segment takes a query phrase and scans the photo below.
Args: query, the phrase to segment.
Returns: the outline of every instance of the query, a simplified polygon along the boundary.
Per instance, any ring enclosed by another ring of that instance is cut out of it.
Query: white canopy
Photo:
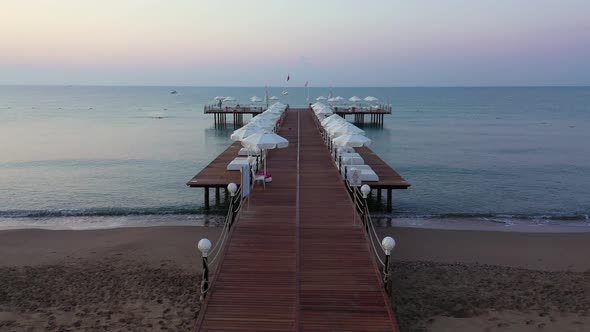
[[[223,96],[217,96],[213,98],[215,99],[213,100],[222,100],[226,98]]]
[[[289,142],[284,138],[274,133],[270,132],[259,132],[247,137],[241,142],[244,147],[252,149],[258,149],[263,150],[265,154],[267,149],[283,148],[287,147]],[[264,171],[266,174],[266,156],[264,159]]]
[[[276,120],[273,120],[269,118],[259,117],[261,116],[255,116],[250,122],[270,131],[274,128],[276,124]]]
[[[347,122],[343,118],[336,114],[334,114],[330,116],[321,121],[321,125],[326,129],[327,128],[333,124],[342,123]]]
[[[224,98],[223,101],[225,102],[232,101],[236,101],[236,99],[235,98],[231,96],[228,96]]]
[[[344,135],[340,136],[332,141],[335,145],[341,146],[358,147],[366,146],[370,145],[371,141],[370,139],[363,135],[357,134],[353,134],[351,135]]]
[[[271,100],[278,100],[281,99],[275,96],[272,96],[268,99]]]
[[[262,127],[261,127],[254,123],[249,123],[248,125],[244,126],[241,128],[234,131],[230,137],[233,141],[241,141],[247,137],[259,132],[263,132],[267,130]]]
[[[332,99],[336,102],[339,102],[344,100],[344,98],[340,96],[338,96]]]
[[[334,112],[328,107],[322,107],[324,108],[320,108],[316,110],[314,110],[314,111],[316,115],[324,115],[331,114]]]
[[[362,100],[359,98],[360,97],[354,96],[350,98],[349,97],[349,101],[354,102],[358,102]]]
[[[326,100],[327,98],[323,96],[320,96],[315,99],[318,101]]]
[[[379,100],[375,97],[371,96],[368,96],[363,99],[368,102],[374,102]]]
[[[328,131],[332,137],[335,137],[343,135],[352,134],[364,134],[363,130],[347,122],[343,123],[339,126],[335,126],[331,127]]]
[[[250,98],[250,101],[254,103],[259,102],[263,101],[262,100],[262,99],[256,96],[254,96]]]

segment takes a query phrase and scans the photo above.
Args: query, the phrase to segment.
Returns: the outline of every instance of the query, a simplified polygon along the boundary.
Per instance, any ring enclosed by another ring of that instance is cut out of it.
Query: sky
[[[214,0],[0,0],[0,84],[228,86],[284,86],[290,73],[289,86],[303,86],[307,80],[311,86],[507,86],[590,85],[590,1],[584,0],[363,0]]]

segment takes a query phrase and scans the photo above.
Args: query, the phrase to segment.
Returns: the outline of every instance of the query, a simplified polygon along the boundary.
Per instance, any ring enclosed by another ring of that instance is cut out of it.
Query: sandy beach
[[[0,331],[142,331],[157,330],[188,331],[199,308],[200,256],[195,246],[201,237],[216,239],[220,229],[203,227],[148,227],[83,231],[14,230],[0,232]],[[401,331],[590,331],[590,259],[590,233],[512,233],[508,232],[440,230],[393,227],[379,229],[380,235],[393,235],[398,242],[393,257],[393,304]]]
[[[392,301],[401,331],[590,331],[590,233],[529,233],[494,231],[471,231],[394,227],[379,229],[380,236],[392,236],[398,241],[394,252]]]

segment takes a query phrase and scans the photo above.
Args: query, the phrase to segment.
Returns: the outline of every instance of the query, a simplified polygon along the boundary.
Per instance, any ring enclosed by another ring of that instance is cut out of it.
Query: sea
[[[0,86],[0,229],[31,228],[62,229],[87,229],[168,225],[216,226],[222,222],[227,207],[222,193],[219,205],[214,202],[210,212],[203,208],[203,189],[188,188],[185,183],[232,143],[229,137],[234,128],[230,120],[226,128],[215,127],[212,115],[203,114],[203,106],[213,103],[214,96],[234,96],[244,106],[252,96],[265,97],[265,87],[83,86]],[[395,190],[393,195],[394,209],[390,213],[373,197],[374,222],[380,226],[551,231],[590,231],[590,87],[372,88],[288,87],[289,95],[280,94],[286,87],[268,87],[268,93],[295,107],[304,107],[319,96],[365,97],[374,96],[393,107],[393,114],[385,116],[384,127],[362,126],[372,143],[371,148],[413,185],[407,190]]]

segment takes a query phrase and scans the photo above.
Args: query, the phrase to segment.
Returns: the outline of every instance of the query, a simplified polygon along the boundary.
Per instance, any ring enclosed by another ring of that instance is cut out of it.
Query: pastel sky
[[[2,0],[0,12],[0,84],[61,84],[243,86],[284,85],[287,73],[291,73],[290,85],[301,86],[308,80],[312,86],[507,86],[530,85],[590,85],[590,1],[585,0],[306,0],[48,0]]]

